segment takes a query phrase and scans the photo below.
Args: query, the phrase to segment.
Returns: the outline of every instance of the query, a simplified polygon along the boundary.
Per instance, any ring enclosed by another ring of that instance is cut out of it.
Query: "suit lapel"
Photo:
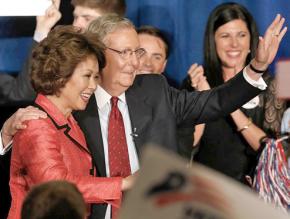
[[[80,129],[77,125],[76,121],[71,117],[69,120],[69,125],[64,132],[65,135],[78,146],[80,147],[88,153],[91,154],[87,147],[85,146],[87,145],[83,134],[82,133]]]
[[[142,139],[145,137],[144,134],[146,128],[152,121],[152,107],[147,103],[146,102],[146,92],[142,92],[139,86],[135,84],[135,85],[129,88],[126,93],[126,99],[129,111],[132,129],[132,135],[134,139],[134,141],[138,154],[144,142]]]
[[[92,155],[94,163],[96,167],[98,174],[98,176],[106,176],[105,160],[104,155],[104,149],[102,136],[100,123],[97,104],[94,96],[92,96],[89,102],[85,111],[81,111],[76,113],[76,119],[78,120],[79,124],[85,135],[88,147]]]

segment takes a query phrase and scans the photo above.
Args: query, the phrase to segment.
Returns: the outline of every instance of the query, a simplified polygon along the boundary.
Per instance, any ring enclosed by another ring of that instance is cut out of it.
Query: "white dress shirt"
[[[4,155],[7,151],[9,151],[12,145],[12,141],[7,144],[5,148],[2,141],[2,129],[0,132],[0,155]]]
[[[261,90],[265,90],[267,87],[267,85],[261,76],[257,81],[250,78],[247,73],[246,70],[248,68],[244,68],[243,71],[243,75],[246,81],[253,86]]]
[[[110,175],[109,163],[108,148],[108,129],[109,117],[111,110],[111,95],[106,92],[101,86],[98,86],[95,92],[95,96],[97,103],[99,116],[100,120],[101,130],[103,141],[106,172],[106,174],[109,178]],[[137,153],[133,139],[132,134],[133,133],[128,108],[128,106],[126,102],[125,93],[124,93],[119,96],[118,107],[122,115],[124,124],[126,139],[128,148],[129,160],[131,169],[131,173],[135,173],[139,168],[139,161]],[[110,219],[111,213],[111,206],[109,205],[107,209],[105,219]]]
[[[108,149],[108,129],[109,117],[111,110],[111,95],[106,92],[100,85],[95,92],[95,97],[97,101],[99,115],[102,135],[103,141],[105,159],[106,173],[107,176],[110,176],[109,166]],[[131,122],[125,96],[125,92],[119,96],[118,107],[121,113],[123,118],[125,131],[129,157],[131,172],[134,173],[139,169],[139,162],[137,153],[133,139],[132,135],[133,131],[132,132]]]

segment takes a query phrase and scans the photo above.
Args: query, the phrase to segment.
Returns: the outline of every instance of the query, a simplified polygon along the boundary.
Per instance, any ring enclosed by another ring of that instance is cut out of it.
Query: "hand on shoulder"
[[[46,118],[47,114],[37,108],[31,106],[27,106],[29,107],[19,109],[10,117],[6,120],[2,128],[2,140],[4,145],[9,144],[7,143],[11,141],[18,130],[24,129],[27,127],[24,123],[24,121],[32,120],[33,119]]]

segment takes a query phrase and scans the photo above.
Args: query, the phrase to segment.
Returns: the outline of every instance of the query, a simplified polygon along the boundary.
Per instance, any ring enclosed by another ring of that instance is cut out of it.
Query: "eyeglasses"
[[[138,59],[142,57],[146,52],[144,48],[139,48],[134,51],[130,49],[118,50],[108,47],[105,47],[108,49],[117,53],[124,59],[128,59],[132,57],[133,53],[135,54],[135,55]]]

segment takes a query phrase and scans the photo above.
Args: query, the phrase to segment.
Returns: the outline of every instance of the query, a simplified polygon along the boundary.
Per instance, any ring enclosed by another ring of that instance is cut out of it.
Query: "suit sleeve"
[[[31,63],[31,57],[33,48],[38,44],[34,42],[33,41],[29,55],[21,71],[17,76],[16,78],[10,75],[6,74],[0,74],[0,105],[10,105],[17,104],[30,103],[35,99],[36,95],[34,89],[32,88],[29,75]]]
[[[242,72],[241,72],[230,80],[222,85],[210,90],[198,92],[200,91],[187,92],[186,90],[178,91],[169,87],[168,95],[169,94],[168,98],[173,108],[172,109],[177,119],[177,123],[188,123],[192,124],[193,121],[195,124],[202,123],[212,121],[220,117],[225,116],[237,109],[245,103],[259,94],[261,90],[249,84],[245,79]]]
[[[55,137],[56,131],[52,129],[46,124],[44,120],[38,120],[38,123],[34,123],[34,125],[29,125],[18,137],[17,134],[14,142],[15,146],[12,150],[17,150],[23,163],[27,168],[28,174],[31,178],[33,184],[57,179],[66,180],[76,184],[83,195],[86,203],[106,203],[118,206],[120,202],[122,194],[121,191],[121,178],[117,177],[113,177],[109,178],[103,177],[83,176],[77,175],[67,169],[61,153],[60,152],[60,147],[64,147],[67,145],[61,145]]]

